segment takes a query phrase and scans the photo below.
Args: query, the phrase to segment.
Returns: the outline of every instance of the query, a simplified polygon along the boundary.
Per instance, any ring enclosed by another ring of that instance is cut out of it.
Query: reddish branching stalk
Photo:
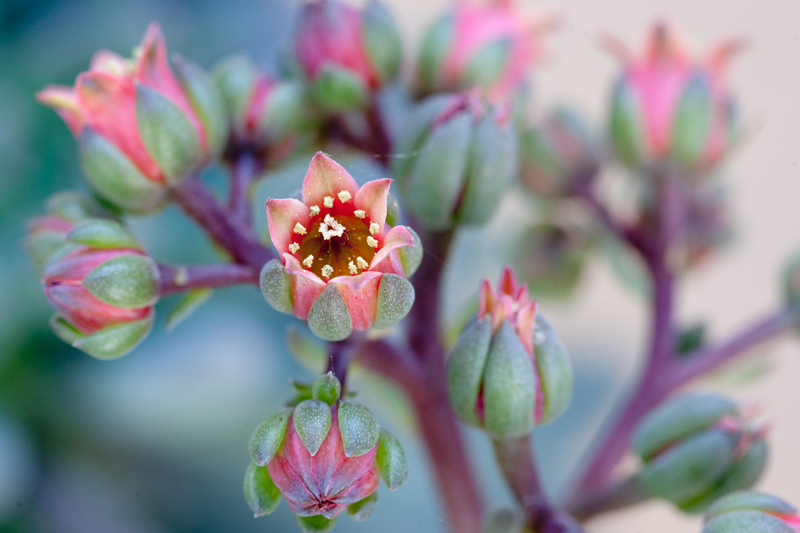
[[[598,514],[625,508],[645,501],[648,497],[640,485],[636,476],[632,476],[593,492],[588,492],[572,503],[568,510],[572,516],[578,520],[585,521]]]
[[[168,295],[196,289],[221,287],[239,284],[258,284],[258,271],[247,265],[231,264],[226,264],[195,266],[179,266],[159,264],[160,282],[159,291],[161,295]]]
[[[252,207],[249,194],[250,188],[258,176],[262,167],[256,156],[252,152],[246,151],[242,151],[237,155],[235,160],[231,163],[231,172],[229,206],[229,210],[232,216],[236,218],[247,228],[252,228]]]

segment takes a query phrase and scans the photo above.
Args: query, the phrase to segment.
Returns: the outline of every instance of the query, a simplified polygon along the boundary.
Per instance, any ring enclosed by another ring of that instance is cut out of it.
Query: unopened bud
[[[800,515],[795,507],[774,496],[751,491],[744,491],[730,494],[720,499],[709,508],[705,515],[705,523],[702,533],[730,533],[747,532],[770,533],[795,533],[800,531]]]

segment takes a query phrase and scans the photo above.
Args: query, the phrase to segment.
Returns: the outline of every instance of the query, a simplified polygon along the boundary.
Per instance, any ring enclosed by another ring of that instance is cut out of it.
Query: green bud
[[[707,519],[724,514],[729,512],[741,510],[754,510],[774,514],[789,515],[797,513],[797,508],[774,496],[761,493],[754,491],[740,491],[728,495],[715,502],[707,511],[705,515]]]
[[[314,102],[327,112],[336,113],[362,108],[367,102],[368,92],[362,81],[356,75],[345,69],[328,63],[322,69],[310,86],[310,95]]]
[[[369,518],[377,505],[378,495],[377,491],[363,499],[350,505],[347,509],[349,516],[356,521],[363,521]]]
[[[402,134],[397,137],[395,152],[403,154],[415,154],[419,152],[426,139],[435,118],[443,112],[453,99],[452,95],[438,94],[427,98],[417,105],[403,125]],[[407,185],[406,181],[413,166],[415,157],[398,157],[391,161],[391,173],[395,179],[394,188],[402,193],[406,193]]]
[[[613,91],[611,105],[610,138],[613,150],[620,161],[627,165],[635,167],[641,164],[646,157],[643,127],[639,119],[641,114],[636,96],[624,78],[620,78]]]
[[[492,327],[491,320],[485,319],[480,321],[475,320],[468,325],[461,334],[449,360],[447,368],[448,386],[448,392],[451,405],[456,414],[464,421],[479,428],[482,424],[476,412],[476,408],[488,357],[492,334]]]
[[[109,141],[89,127],[85,127],[79,140],[82,163],[89,182],[99,195],[123,209],[135,212],[147,212],[155,210],[162,206],[167,198],[166,189],[161,183],[148,179],[128,157]]]
[[[253,511],[255,517],[265,516],[271,514],[276,508],[281,500],[281,492],[271,479],[267,466],[259,466],[252,462],[245,473],[244,486],[244,493],[248,504]]]
[[[303,533],[326,533],[332,530],[335,524],[336,518],[332,519],[328,519],[321,515],[313,515],[315,516],[303,517],[297,516],[296,518]]]
[[[186,177],[197,167],[202,155],[199,137],[194,125],[181,109],[168,98],[155,90],[143,85],[138,85],[136,89],[136,104],[137,122],[142,140],[149,153],[162,171],[169,182],[176,182]]]
[[[258,124],[259,134],[266,142],[279,142],[298,132],[301,126],[306,113],[306,91],[300,83],[293,81],[278,81],[269,95],[268,101],[262,110]]]
[[[74,243],[87,245],[93,248],[107,249],[122,248],[128,248],[142,250],[143,248],[136,238],[127,228],[117,221],[109,219],[91,218],[77,223],[65,238]]]
[[[186,92],[191,104],[201,123],[206,134],[208,151],[211,157],[217,157],[225,147],[229,129],[229,120],[225,103],[220,91],[209,74],[196,64],[181,57],[175,57],[174,62],[177,78]]]
[[[335,284],[328,284],[312,305],[308,317],[309,328],[315,335],[325,340],[334,341],[342,340],[348,337],[352,331],[352,320],[343,297]]]
[[[351,402],[341,402],[338,411],[338,423],[346,457],[355,457],[360,456],[368,452],[377,444],[380,433],[380,428],[367,408],[359,404]]]
[[[327,435],[331,425],[332,416],[330,406],[321,401],[312,399],[301,402],[294,410],[293,419],[294,426],[297,433],[309,453],[313,456],[316,454]]]
[[[283,409],[270,417],[256,428],[250,439],[249,448],[251,457],[256,465],[263,466],[269,463],[281,447],[287,430],[289,420],[292,414],[292,409]]]
[[[796,533],[796,530],[778,518],[774,516],[756,511],[745,510],[732,513],[728,513],[710,520],[704,527],[701,533]]]
[[[291,290],[291,281],[282,264],[279,259],[272,259],[263,266],[260,275],[260,287],[263,295],[266,300],[273,308],[282,313],[289,314],[293,313]]]
[[[83,280],[84,287],[98,299],[108,304],[116,307],[132,309],[145,307],[153,305],[158,299],[159,295],[158,286],[158,270],[152,259],[145,256],[130,254],[115,257],[104,262],[93,269]]]
[[[389,9],[381,2],[371,0],[366,6],[362,13],[361,25],[363,34],[363,47],[371,64],[379,75],[380,81],[385,82],[395,77],[400,65],[402,49],[402,44],[397,25]]]
[[[414,302],[415,296],[414,288],[409,281],[398,275],[386,273],[382,275],[378,291],[376,316],[373,325],[376,328],[387,328],[392,326],[404,318],[410,310]]]
[[[511,43],[509,39],[505,38],[486,43],[473,53],[461,75],[461,86],[466,87],[472,86],[487,87],[493,86],[507,68],[510,59]]]
[[[777,497],[752,491],[733,493],[715,502],[706,512],[703,533],[748,533],[752,532],[767,533],[792,533],[796,531],[798,520],[797,509]]]
[[[571,403],[574,379],[571,358],[553,329],[541,313],[537,313],[534,329],[534,354],[541,386],[543,390],[544,405],[539,424],[543,424],[553,420],[562,414]]]
[[[408,468],[405,454],[402,447],[397,439],[391,434],[385,430],[380,430],[376,459],[383,481],[390,490],[394,490],[398,488],[406,478],[408,473]]]
[[[106,327],[90,335],[83,335],[56,314],[50,321],[51,328],[59,338],[90,355],[99,359],[115,359],[128,353],[146,338],[152,328],[153,320],[152,312],[148,317],[137,321],[128,322]]]
[[[418,62],[419,66],[420,81],[424,89],[430,92],[440,85],[440,76],[443,66],[443,62],[454,33],[454,22],[452,14],[447,14],[434,22],[426,33],[421,43]]]
[[[708,139],[712,125],[712,107],[710,83],[706,74],[697,71],[692,77],[684,88],[673,118],[671,137],[672,156],[680,163],[687,166],[691,166],[699,160],[708,144]]]
[[[422,241],[418,234],[411,227],[407,227],[407,229],[411,235],[413,240],[413,246],[405,246],[398,249],[401,262],[403,266],[405,277],[410,278],[418,269],[422,261],[424,253]]]
[[[337,403],[341,394],[342,387],[338,379],[329,371],[328,373],[318,378],[312,385],[311,392],[314,399],[322,401],[331,406]]]

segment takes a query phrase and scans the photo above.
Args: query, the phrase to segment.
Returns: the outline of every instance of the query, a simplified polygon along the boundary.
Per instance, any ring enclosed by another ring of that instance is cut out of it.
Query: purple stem
[[[257,284],[259,272],[248,265],[230,264],[209,265],[197,266],[179,266],[159,264],[160,282],[159,291],[162,296],[202,288],[212,288],[240,284]]]
[[[243,151],[237,155],[231,166],[231,182],[229,204],[229,210],[232,216],[238,219],[243,226],[249,229],[252,229],[252,208],[249,196],[249,191],[250,187],[260,172],[261,165],[255,155],[249,151]]]
[[[203,228],[212,240],[229,252],[235,262],[245,264],[258,271],[273,257],[273,253],[257,240],[248,227],[237,218],[230,215],[197,177],[188,179],[172,191],[175,200],[185,212]]]
[[[632,506],[647,500],[648,496],[640,485],[636,476],[634,475],[621,481],[597,491],[591,492],[581,496],[568,510],[572,516],[581,521],[585,521],[599,514]]]

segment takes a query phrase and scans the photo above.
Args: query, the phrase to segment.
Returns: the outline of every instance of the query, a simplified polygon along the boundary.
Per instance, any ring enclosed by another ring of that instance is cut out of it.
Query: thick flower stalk
[[[337,112],[361,107],[369,102],[369,96],[396,75],[400,62],[402,48],[398,30],[391,14],[379,1],[371,0],[363,10],[335,0],[314,0],[307,3],[300,12],[294,39],[294,56],[309,86],[311,96],[320,107],[328,111]]]
[[[390,179],[373,180],[360,187],[344,168],[320,151],[312,159],[302,187],[302,199],[268,199],[266,206],[270,238],[283,259],[270,261],[261,273],[261,287],[267,301],[279,311],[307,320],[313,333],[327,340],[340,340],[347,337],[352,330],[362,331],[373,327],[382,328],[391,326],[407,314],[414,300],[414,289],[405,278],[413,274],[421,260],[421,244],[413,231],[403,226],[390,227],[386,221]]]
[[[636,168],[647,168],[666,161],[679,165],[685,170],[700,173],[708,171],[726,154],[733,143],[737,132],[733,102],[729,94],[725,76],[729,60],[738,47],[738,42],[727,42],[717,47],[705,58],[693,58],[681,45],[670,28],[660,24],[653,28],[644,51],[638,58],[622,44],[610,39],[609,47],[623,65],[623,71],[613,91],[610,124],[612,145],[620,160]]]
[[[573,385],[572,367],[568,354],[550,326],[537,312],[537,302],[529,297],[527,286],[519,284],[510,268],[505,268],[495,292],[486,278],[481,284],[479,314],[462,332],[450,358],[447,369],[449,398],[455,412],[466,423],[483,428],[495,438],[511,438],[523,435],[533,427],[551,421],[562,413],[570,403]]]
[[[37,94],[39,101],[55,109],[79,141],[83,163],[89,181],[99,194],[120,207],[134,211],[146,211],[158,207],[166,198],[166,185],[180,179],[197,170],[220,152],[227,132],[227,118],[222,100],[210,77],[198,67],[184,60],[176,61],[177,77],[168,61],[165,41],[157,24],[151,24],[140,46],[130,60],[108,51],[99,51],[94,55],[88,71],[79,75],[73,87],[51,86]]]
[[[523,86],[527,73],[541,54],[541,42],[543,35],[552,24],[551,20],[525,16],[516,9],[514,0],[467,0],[456,4],[429,28],[421,46],[419,60],[419,77],[424,92],[460,91],[478,87],[487,98],[497,102],[504,101],[515,95]]]
[[[770,533],[795,533],[800,531],[800,514],[795,507],[774,496],[751,491],[735,492],[720,499],[709,508],[705,515],[705,524],[701,533],[743,533],[747,532]]]
[[[58,313],[51,320],[51,327],[61,339],[97,358],[108,359],[119,357],[130,351],[144,339],[152,327],[154,316],[153,307],[159,297],[158,288],[159,275],[156,265],[145,253],[134,237],[118,222],[102,219],[88,219],[74,226],[64,239],[72,246],[68,251],[48,264],[42,278],[46,297]]]
[[[252,462],[245,476],[245,496],[257,517],[274,512],[282,495],[305,531],[327,531],[346,508],[350,517],[362,521],[370,515],[377,501],[376,489],[382,477],[389,490],[395,490],[407,477],[407,468],[405,455],[398,441],[390,434],[378,426],[369,410],[362,405],[340,399],[341,385],[332,374],[328,373],[317,380],[311,387],[311,397],[302,401],[294,408],[287,408],[270,417],[255,430],[250,442]]]
[[[642,420],[633,437],[633,446],[643,463],[638,475],[639,482],[651,496],[667,500],[686,512],[702,512],[717,499],[729,493],[751,487],[761,475],[767,459],[767,448],[764,429],[754,424],[736,403],[720,395],[709,393],[695,393],[672,399],[656,409]]]

